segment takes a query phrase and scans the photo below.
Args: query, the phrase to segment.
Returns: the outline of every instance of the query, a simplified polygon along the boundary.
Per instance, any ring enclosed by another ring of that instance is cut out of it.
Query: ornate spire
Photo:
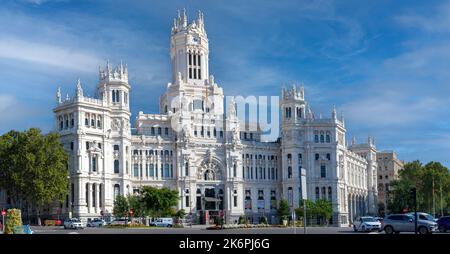
[[[374,144],[372,142],[372,138],[369,134],[368,136],[368,140],[367,141],[369,145],[370,145]]]
[[[354,136],[353,135],[351,144],[354,145],[356,144],[356,137]]]
[[[187,19],[186,10],[187,9],[183,8],[183,18],[182,16],[183,20],[183,27],[186,27],[187,25],[188,20]]]
[[[76,86],[76,97],[83,97],[83,88],[82,90],[80,79],[78,78]]]
[[[60,87],[58,87],[56,95],[57,103],[61,103],[62,102],[61,97],[61,91]]]
[[[336,108],[334,104],[333,106],[332,115],[332,119],[335,120],[337,119]]]
[[[342,126],[345,126],[344,115],[343,111],[341,111],[340,118],[340,120],[342,124]]]
[[[303,101],[304,99],[304,86],[303,81],[300,88],[300,97]]]

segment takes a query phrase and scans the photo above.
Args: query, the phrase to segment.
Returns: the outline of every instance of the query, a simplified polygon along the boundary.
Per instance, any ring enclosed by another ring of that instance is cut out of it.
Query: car
[[[172,227],[174,223],[173,220],[173,218],[159,218],[149,224],[152,226],[163,227]]]
[[[364,231],[362,232],[368,231],[372,231],[374,230],[379,231],[381,228],[381,223],[373,217],[369,216],[362,216],[364,217],[359,217],[355,220],[353,224],[353,228],[355,232],[360,231]]]
[[[417,214],[418,218],[422,220],[426,220],[435,222],[438,220],[436,219],[431,215],[427,213],[421,212],[417,212]],[[415,216],[415,213],[413,212],[409,212],[411,213],[407,213],[413,217]]]
[[[130,221],[127,219],[119,218],[117,219],[113,219],[115,220],[111,221],[109,225],[124,225],[129,224]]]
[[[447,232],[447,230],[450,230],[450,216],[444,216],[440,218],[439,218],[437,222],[438,226],[438,230],[443,233]]]
[[[391,234],[395,233],[398,234],[401,232],[415,232],[415,221],[414,216],[407,214],[391,214],[386,217],[383,222],[383,229],[386,234]],[[437,223],[433,221],[425,220],[419,218],[417,221],[417,229],[420,234],[429,234],[435,232],[437,229]]]
[[[87,223],[87,227],[101,227],[105,225],[105,221],[99,218],[95,218],[91,220]]]
[[[82,222],[77,218],[69,218],[71,219],[66,219],[63,224],[65,230],[66,229],[82,229],[84,228]]]

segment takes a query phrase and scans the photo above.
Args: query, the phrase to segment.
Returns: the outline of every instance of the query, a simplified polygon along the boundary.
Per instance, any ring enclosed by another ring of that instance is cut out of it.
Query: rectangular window
[[[190,206],[189,200],[189,196],[186,196],[185,199],[185,206],[188,207]]]
[[[319,160],[319,154],[317,152],[315,155],[315,160]]]
[[[139,165],[138,164],[134,164],[133,168],[134,170],[134,177],[138,177],[139,175]]]
[[[114,173],[117,174],[119,173],[120,165],[119,160],[114,160]]]
[[[74,149],[74,142],[71,142],[70,145],[71,150],[73,151]]]
[[[189,79],[192,79],[192,68],[189,68]]]
[[[192,65],[192,54],[188,53],[189,66],[190,65]]]
[[[98,157],[94,156],[92,158],[92,171],[95,172],[97,171],[97,158]]]
[[[198,69],[198,79],[201,79],[201,71],[202,70]]]
[[[196,63],[196,57],[197,56],[193,55],[193,64],[195,67]]]
[[[155,175],[155,171],[154,164],[150,164],[149,167],[149,175],[150,177],[154,177]]]
[[[326,178],[326,166],[325,165],[321,165],[321,178]]]
[[[237,207],[237,197],[235,194],[233,197],[233,203],[234,207]]]

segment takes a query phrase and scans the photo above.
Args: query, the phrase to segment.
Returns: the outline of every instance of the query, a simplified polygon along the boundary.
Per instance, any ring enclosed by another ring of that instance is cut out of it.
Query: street
[[[191,228],[188,226],[184,228],[108,228],[87,228],[75,230],[65,229],[62,227],[42,227],[34,226],[31,227],[35,234],[295,234],[304,234],[303,228],[299,227],[295,228],[255,228],[235,229],[213,230],[207,230],[205,226],[198,226],[196,225]],[[384,234],[384,232],[354,232],[352,228],[348,227],[309,227],[307,230],[307,234]],[[403,234],[414,234],[412,233],[400,233]]]

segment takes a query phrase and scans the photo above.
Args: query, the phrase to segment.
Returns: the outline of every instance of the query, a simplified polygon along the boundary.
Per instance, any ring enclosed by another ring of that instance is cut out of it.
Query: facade
[[[397,158],[397,154],[393,151],[383,151],[377,152],[378,176],[378,202],[383,204],[386,209],[389,198],[389,190],[390,182],[394,180],[398,180],[400,171],[403,170],[403,162]]]
[[[306,169],[307,185],[307,198],[311,200],[324,199],[331,200],[333,207],[333,225],[347,225],[358,215],[375,213],[377,200],[377,152],[371,136],[364,144],[346,144],[346,128],[343,116],[337,117],[336,109],[332,109],[329,118],[316,117],[305,99],[304,87],[282,88],[280,104],[282,118],[280,138],[273,142],[261,141],[261,130],[247,130],[236,115],[236,107],[233,102],[225,106],[223,89],[216,83],[209,69],[209,43],[204,25],[204,20],[202,12],[195,21],[189,23],[184,13],[174,20],[170,40],[170,56],[172,67],[172,82],[167,84],[166,92],[159,98],[160,112],[156,114],[146,114],[141,111],[136,117],[132,129],[129,109],[131,86],[128,81],[128,68],[121,64],[114,68],[108,63],[105,69],[99,69],[98,98],[84,97],[81,81],[77,81],[75,97],[62,98],[59,88],[57,94],[57,104],[54,110],[57,129],[61,135],[61,140],[70,155],[70,192],[62,211],[84,219],[112,213],[115,196],[137,193],[141,186],[147,185],[177,189],[180,195],[178,208],[192,213],[200,223],[223,214],[228,223],[238,221],[239,216],[245,215],[256,224],[262,215],[274,222],[280,199],[287,199],[294,208],[299,206],[301,190],[299,173],[302,168]]]

